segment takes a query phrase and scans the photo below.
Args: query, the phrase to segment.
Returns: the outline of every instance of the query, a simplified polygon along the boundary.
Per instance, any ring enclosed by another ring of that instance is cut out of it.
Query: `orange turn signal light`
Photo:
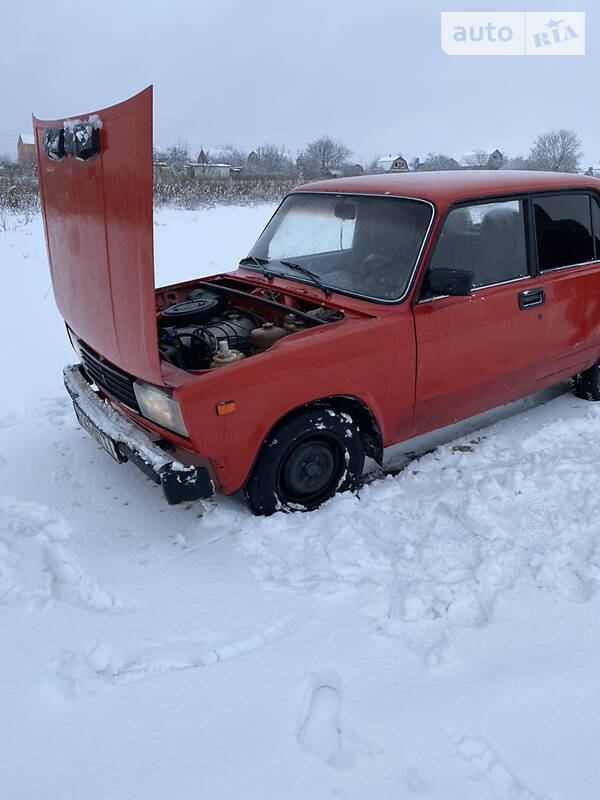
[[[236,403],[233,401],[224,401],[216,405],[216,411],[217,415],[221,416],[226,415],[232,413],[236,410]]]

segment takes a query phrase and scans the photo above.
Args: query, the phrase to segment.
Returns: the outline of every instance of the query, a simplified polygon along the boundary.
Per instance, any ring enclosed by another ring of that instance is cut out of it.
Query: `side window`
[[[587,262],[594,259],[594,244],[592,233],[590,196],[586,194],[566,193],[533,198],[533,204],[539,267],[541,271]]]
[[[481,287],[504,282],[526,276],[528,272],[523,200],[511,200],[476,204],[455,208],[448,214],[434,251],[430,268],[448,268],[466,270],[474,273],[473,287]]]
[[[600,259],[600,204],[597,198],[593,195],[592,200],[592,224],[594,236],[595,254],[595,259]]]

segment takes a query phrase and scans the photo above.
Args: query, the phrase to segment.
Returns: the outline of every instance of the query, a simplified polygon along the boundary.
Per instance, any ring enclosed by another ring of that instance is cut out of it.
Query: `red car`
[[[81,425],[118,461],[132,460],[163,487],[169,503],[242,490],[255,513],[314,508],[337,492],[359,486],[365,453],[380,462],[384,447],[505,403],[572,376],[580,396],[600,398],[600,180],[578,175],[493,171],[388,174],[325,181],[302,186],[287,196],[236,271],[155,290],[153,264],[152,146],[152,88],[125,102],[78,120],[34,121],[47,246],[56,300],[81,363],[65,369],[65,381]]]

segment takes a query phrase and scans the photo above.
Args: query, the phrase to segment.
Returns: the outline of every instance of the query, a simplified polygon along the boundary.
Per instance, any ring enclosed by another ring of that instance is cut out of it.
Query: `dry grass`
[[[220,205],[250,205],[262,203],[276,203],[302,181],[297,177],[283,176],[260,176],[244,175],[228,180],[204,180],[175,174],[167,180],[156,181],[154,188],[154,203],[155,207],[168,206],[190,209]],[[34,214],[40,207],[37,174],[35,167],[13,164],[6,164],[0,167],[0,229],[5,226],[8,216],[16,213]]]

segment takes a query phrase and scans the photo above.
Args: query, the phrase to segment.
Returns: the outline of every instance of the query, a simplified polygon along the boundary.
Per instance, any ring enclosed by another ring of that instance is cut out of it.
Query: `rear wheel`
[[[359,485],[364,463],[364,451],[359,430],[348,414],[325,408],[316,408],[301,413],[274,431],[265,443],[244,489],[247,502],[255,514],[269,515],[278,510],[312,510],[338,492],[356,489]]]
[[[577,397],[591,401],[596,401],[600,400],[600,362],[598,362],[590,368],[575,376],[574,381],[574,391]]]

